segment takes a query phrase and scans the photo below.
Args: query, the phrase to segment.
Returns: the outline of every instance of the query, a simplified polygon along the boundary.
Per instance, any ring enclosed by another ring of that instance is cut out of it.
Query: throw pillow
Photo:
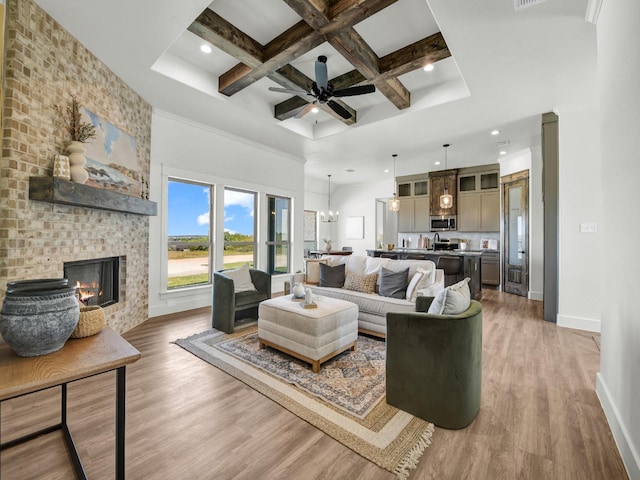
[[[377,279],[378,275],[377,273],[366,275],[368,274],[359,274],[348,272],[347,271],[343,289],[354,291],[366,293],[374,293]]]
[[[333,267],[323,263],[320,263],[320,279],[319,286],[324,287],[328,287],[341,288],[344,286],[345,278],[345,264],[338,265]]]
[[[408,276],[409,268],[396,272],[383,267],[382,266],[380,276],[380,285],[379,292],[381,296],[396,298],[405,298],[408,284]]]
[[[415,302],[416,297],[418,292],[418,287],[425,274],[424,271],[419,271],[423,269],[418,269],[410,281],[406,291],[406,299],[410,301]]]
[[[451,315],[458,315],[464,312],[469,308],[470,302],[470,291],[468,285],[470,278],[467,277],[463,280],[446,288],[437,295],[434,299],[428,310],[428,314]]]
[[[221,272],[226,276],[234,280],[234,293],[249,291],[255,291],[256,289],[253,283],[252,283],[248,264],[244,264],[243,266],[236,269],[228,270]]]

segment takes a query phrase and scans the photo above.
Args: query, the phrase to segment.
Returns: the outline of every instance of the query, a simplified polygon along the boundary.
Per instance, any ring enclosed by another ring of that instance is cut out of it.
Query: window
[[[210,283],[210,258],[211,244],[210,223],[211,217],[210,210],[213,186],[169,179],[168,184],[168,269],[167,288],[171,289],[206,284]]]
[[[267,199],[269,215],[267,249],[268,272],[274,274],[290,272],[290,208],[291,200],[288,198],[268,195]]]
[[[256,242],[255,227],[256,193],[225,187],[224,195],[224,269],[235,268],[247,263],[252,267],[255,265]]]

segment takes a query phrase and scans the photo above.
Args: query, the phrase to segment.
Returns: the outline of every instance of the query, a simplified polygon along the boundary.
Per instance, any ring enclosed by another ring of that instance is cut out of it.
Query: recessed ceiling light
[[[432,71],[434,68],[434,66],[431,62],[423,67],[423,70],[427,72]]]
[[[499,154],[501,155],[505,155],[507,152],[503,150],[504,151],[500,151]]]
[[[319,109],[318,107],[313,107],[311,110],[312,113],[318,113]]]
[[[436,165],[440,165],[441,162],[439,161],[437,161],[433,163]]]
[[[500,130],[495,129],[490,132],[493,136],[500,134]]]
[[[212,52],[212,49],[210,45],[206,44],[202,44],[200,47],[200,50],[204,53],[208,54]]]
[[[384,169],[383,172],[385,173],[389,173],[389,169]]]

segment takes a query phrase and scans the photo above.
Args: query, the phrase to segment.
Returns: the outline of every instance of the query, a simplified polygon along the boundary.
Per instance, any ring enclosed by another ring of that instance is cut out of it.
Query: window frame
[[[253,245],[253,253],[252,268],[257,268],[258,254],[258,239],[259,235],[258,230],[258,199],[260,192],[244,188],[242,188],[225,185],[222,190],[223,202],[223,217],[226,206],[224,202],[224,193],[227,191],[233,191],[253,195],[253,242],[228,242],[224,240],[225,224],[224,217],[222,221],[223,248],[222,253],[224,258],[224,251],[228,245],[236,245],[240,246],[245,245]],[[224,260],[223,261],[222,268],[224,268]]]
[[[292,269],[292,217],[293,199],[287,196],[267,193],[266,198],[267,213],[268,213],[266,245],[267,249],[266,255],[267,257],[267,263],[266,270],[273,275],[290,274]],[[287,240],[272,240],[271,230],[273,223],[271,219],[274,214],[271,208],[271,200],[277,201],[278,199],[287,201],[288,206],[287,211]],[[286,256],[286,272],[275,271],[277,262],[274,256],[278,246],[286,246],[287,255]]]

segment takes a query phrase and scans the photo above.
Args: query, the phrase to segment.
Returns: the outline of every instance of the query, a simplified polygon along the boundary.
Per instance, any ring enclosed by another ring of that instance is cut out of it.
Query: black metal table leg
[[[126,366],[117,368],[116,403],[116,480],[125,480],[125,405],[126,383]]]

